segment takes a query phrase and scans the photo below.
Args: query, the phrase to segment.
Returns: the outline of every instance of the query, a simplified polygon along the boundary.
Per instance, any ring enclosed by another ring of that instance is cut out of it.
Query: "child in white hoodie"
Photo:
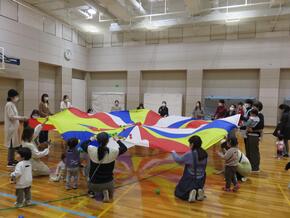
[[[16,207],[21,207],[25,206],[30,205],[32,204],[31,199],[31,195],[32,175],[32,167],[30,161],[32,154],[30,149],[28,148],[19,148],[18,152],[16,157],[19,162],[17,164],[15,168],[15,171],[11,173],[11,181],[15,183],[16,183],[16,193],[17,199],[16,204],[15,202]]]

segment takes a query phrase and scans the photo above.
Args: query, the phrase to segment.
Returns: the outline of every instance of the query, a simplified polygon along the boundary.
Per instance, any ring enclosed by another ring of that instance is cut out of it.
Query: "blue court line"
[[[46,207],[50,209],[52,209],[67,213],[81,217],[90,218],[98,218],[95,216],[89,215],[87,214],[72,210],[61,207],[55,206],[48,204],[37,201],[33,201],[31,202],[35,205],[38,205]],[[5,197],[16,199],[16,196],[9,194],[1,192],[0,191],[0,196]]]

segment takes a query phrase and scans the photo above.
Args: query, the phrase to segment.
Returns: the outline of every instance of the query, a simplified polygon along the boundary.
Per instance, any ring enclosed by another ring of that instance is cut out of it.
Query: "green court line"
[[[148,180],[152,178],[163,174],[170,171],[175,168],[179,167],[178,165],[173,167],[172,167],[159,173],[140,179],[136,181],[131,182],[121,185],[116,186],[115,189],[121,188],[124,187],[140,182]],[[38,206],[41,203],[41,204],[45,204],[49,205],[49,203],[61,202],[64,201],[79,198],[86,196],[87,196],[87,193],[86,193],[75,196],[58,199],[46,201],[42,202],[38,202],[39,204],[32,205],[29,207],[34,206]],[[0,208],[0,211],[10,210],[17,209],[19,208],[13,207],[7,207],[5,208]],[[2,193],[2,195],[0,191],[0,196],[7,193]],[[8,193],[7,195],[9,195]],[[51,206],[53,206],[52,204]]]

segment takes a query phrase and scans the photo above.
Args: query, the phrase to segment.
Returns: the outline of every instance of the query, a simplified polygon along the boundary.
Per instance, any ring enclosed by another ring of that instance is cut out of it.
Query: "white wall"
[[[9,89],[14,89],[18,91],[20,95],[20,100],[17,105],[18,111],[20,115],[23,115],[23,80],[4,78],[6,77],[0,77],[0,122],[3,122],[4,120],[4,110],[7,98],[7,94]],[[21,86],[22,84],[22,88]]]
[[[36,61],[58,65],[66,67],[81,69],[86,69],[87,63],[87,57],[88,49],[84,47],[76,45],[72,42],[59,38],[51,34],[49,34],[24,24],[18,23],[10,19],[0,16],[0,47],[4,47],[6,55],[9,56]],[[72,58],[69,62],[64,59],[64,50],[69,48],[72,52]]]
[[[203,76],[203,96],[218,96],[239,97],[259,97],[259,70],[248,70],[205,70]]]
[[[280,74],[279,97],[279,104],[285,103],[284,102],[285,98],[290,98],[290,69],[285,69],[281,70]]]
[[[184,71],[143,71],[142,73],[141,92],[142,94],[147,93],[174,93],[185,94],[186,78],[186,72]]]
[[[290,50],[289,51],[290,43],[289,37],[277,38],[250,39],[226,41],[214,41],[187,43],[139,46],[129,47],[97,48],[93,48],[89,50],[88,70],[139,70],[151,70],[190,69],[250,69],[271,68],[289,68]]]

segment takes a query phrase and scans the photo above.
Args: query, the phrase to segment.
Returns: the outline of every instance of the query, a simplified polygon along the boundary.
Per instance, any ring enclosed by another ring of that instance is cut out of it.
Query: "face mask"
[[[162,106],[165,107],[167,105],[163,103]]]
[[[246,103],[247,104],[244,104],[245,109],[246,108],[250,107],[250,105]]]
[[[46,97],[45,96],[44,101],[48,101],[49,99],[50,98]]]
[[[119,105],[119,103],[115,103],[115,106],[118,107]]]
[[[35,119],[39,118],[39,115],[34,115],[31,117]]]
[[[19,97],[15,97],[13,100],[14,103],[17,103],[19,101]]]
[[[236,109],[234,107],[230,107],[230,111],[234,111]]]
[[[65,99],[64,102],[67,102],[65,103],[69,102],[69,99]]]

